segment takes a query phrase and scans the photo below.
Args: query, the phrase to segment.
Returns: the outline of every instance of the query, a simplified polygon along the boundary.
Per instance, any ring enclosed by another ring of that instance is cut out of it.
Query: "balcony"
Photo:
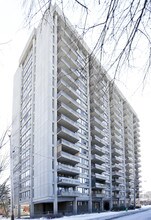
[[[68,164],[74,165],[80,162],[80,158],[71,154],[67,153],[63,151],[59,152],[58,151],[57,158],[58,162],[65,163],[70,163]]]
[[[58,148],[60,144],[62,150],[72,154],[75,154],[79,152],[80,150],[80,146],[79,148],[78,143],[74,144],[70,142],[63,139],[60,139],[62,140],[58,142]]]
[[[58,121],[57,122],[58,124],[63,126],[66,127],[74,132],[78,131],[79,127],[78,128],[78,123],[63,115],[59,115],[61,116],[58,116]]]
[[[115,183],[122,184],[124,183],[123,179],[117,178],[113,179],[114,184]]]
[[[95,172],[99,172],[97,173],[101,172],[102,173],[104,171],[106,171],[106,166],[105,165],[101,165],[95,164],[93,165],[92,166],[92,170]]]
[[[126,163],[133,163],[134,159],[135,158],[131,157],[126,156],[126,161],[125,159]]]
[[[119,199],[121,196],[118,194],[114,195],[113,196],[114,199]]]
[[[67,197],[76,197],[80,195],[80,192],[75,190],[71,191],[67,190],[59,190],[58,192],[58,196]]]
[[[72,99],[77,100],[79,96],[77,92],[75,92],[77,91],[73,89],[70,85],[70,80],[67,84],[62,78],[61,81],[60,79],[57,85],[58,92],[59,91],[63,91],[71,97]]]
[[[57,98],[58,101],[62,102],[67,105],[72,109],[76,111],[79,107],[79,103],[77,102],[67,94],[65,93],[66,92],[60,91],[57,96],[58,100]]]
[[[74,61],[75,60],[77,59],[77,55],[75,51],[73,50],[72,46],[69,46],[71,45],[67,43],[64,37],[60,37],[58,44],[58,48],[60,49],[61,48],[65,49],[63,50],[66,51],[67,54],[71,54],[70,55]]]
[[[103,113],[107,111],[105,107],[102,105],[100,105],[99,101],[94,99],[92,99],[91,102],[91,107],[93,107],[93,109],[97,109],[100,113]]]
[[[119,149],[123,148],[123,146],[122,142],[118,142],[114,140],[112,140],[112,144],[114,147],[115,148],[119,148]]]
[[[95,108],[91,108],[91,116],[93,116],[97,118],[102,121],[107,121],[107,116],[106,118],[105,114],[101,113],[100,111]]]
[[[122,134],[122,130],[118,128],[114,125],[112,125],[112,129],[114,132],[115,133],[118,135],[121,135]]]
[[[58,56],[58,60],[63,57],[63,58],[65,61],[66,62],[70,65],[71,68],[77,68],[76,60],[73,59],[70,55],[70,54],[65,51],[63,47],[60,47],[59,50]]]
[[[99,189],[105,189],[106,187],[106,185],[104,184],[99,183],[95,183],[95,186],[92,188]]]
[[[107,125],[106,124],[102,122],[103,121],[95,117],[91,117],[91,124],[96,126],[101,129],[107,129]]]
[[[123,169],[123,164],[116,164],[112,165],[112,170],[119,170]]]
[[[66,139],[64,140],[71,141],[73,143],[74,143],[78,142],[79,138],[77,134],[78,133],[75,133],[66,128],[65,128],[61,126],[59,127],[57,131],[58,131],[57,135],[61,138]]]
[[[114,135],[112,132],[112,140],[118,142],[118,143],[122,141],[122,136],[120,135],[118,135],[114,133]]]
[[[115,125],[119,130],[122,126],[121,122],[120,124],[116,119],[111,119],[113,125]]]
[[[100,90],[97,91],[97,92],[93,90],[92,94],[91,95],[91,102],[92,104],[94,100],[98,102],[99,104],[99,106],[104,104],[104,100],[103,99],[99,93]]]
[[[104,147],[102,147],[95,145],[92,146],[92,151],[90,151],[94,154],[103,155],[106,153],[106,148]]]
[[[62,69],[60,69],[60,73],[59,71],[57,78],[58,76],[58,79],[64,79],[62,80],[68,84],[70,81],[70,86],[76,91],[79,87],[78,82],[77,84],[78,81],[73,79],[70,75],[70,74],[66,72]]]
[[[126,163],[126,170],[129,170],[134,169],[134,165],[132,163],[128,163],[127,165]]]
[[[107,158],[106,156],[99,156],[95,154],[93,155],[92,156],[92,162],[94,162],[98,164],[101,164],[106,162]]]
[[[101,198],[105,197],[105,193],[92,193],[92,197]]]
[[[125,140],[125,144],[132,145],[133,145],[133,140],[126,137]]]
[[[77,112],[69,107],[69,106],[63,103],[60,103],[58,106],[57,112],[58,111],[60,113],[65,114],[63,115],[68,115],[69,118],[75,121],[79,119],[79,115],[78,112]]]
[[[112,157],[112,162],[115,163],[122,163],[123,162],[123,158],[119,156],[117,156],[119,157],[116,156]]]
[[[129,157],[133,158],[134,156],[134,154],[132,150],[128,150],[127,152],[126,150],[126,155],[124,156]]]
[[[96,135],[101,138],[105,137],[107,132],[106,133],[101,129],[97,128],[99,127],[94,126],[93,125],[91,130],[92,134]]]
[[[116,186],[113,186],[112,189],[112,191],[120,191],[120,187]]]
[[[80,184],[80,180],[79,179],[75,179],[64,177],[58,177],[58,185],[61,186],[78,186]]]
[[[92,138],[92,144],[100,146],[107,146],[107,141],[104,139],[102,139],[98,137],[95,135],[93,135]]]
[[[95,175],[94,175],[97,180],[100,180],[105,181],[106,179],[106,175],[102,174],[95,173]]]
[[[123,176],[123,172],[117,171],[113,171],[112,174],[113,177],[122,177]]]
[[[62,26],[59,26],[58,29],[59,31],[57,33],[58,37],[58,41],[59,41],[63,38],[67,43],[68,44],[71,46],[72,46],[73,49],[76,50],[78,49],[76,42],[75,42],[73,37],[71,40],[71,36],[68,34],[67,30],[68,31],[67,29]],[[61,22],[62,25],[62,20],[58,21]]]
[[[72,176],[77,175],[80,173],[78,172],[80,172],[78,167],[75,167],[63,164],[59,164],[57,168],[57,172],[60,174],[74,175]]]
[[[80,77],[80,73],[76,70],[77,68],[78,67],[74,68],[71,68],[71,66],[69,66],[68,62],[65,61],[63,57],[60,57],[59,60],[58,64],[58,68],[61,68],[66,72],[75,80],[76,80]]]
[[[115,156],[119,156],[123,155],[123,151],[115,148],[112,150],[112,154]]]

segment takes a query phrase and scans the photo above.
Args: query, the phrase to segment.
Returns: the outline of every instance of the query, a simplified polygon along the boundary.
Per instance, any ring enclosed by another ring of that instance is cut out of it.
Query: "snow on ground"
[[[77,215],[69,216],[65,216],[60,218],[56,218],[53,220],[90,220],[100,218],[112,216],[119,215],[119,216],[127,211],[113,212],[109,211],[109,212],[98,213],[86,214]],[[143,210],[151,208],[151,206],[143,206],[139,209],[133,210],[128,210],[127,212],[131,213],[136,212],[139,210]],[[0,220],[8,220],[11,218],[5,218],[1,216],[0,215]],[[36,219],[32,219],[35,220],[44,220],[47,218],[43,218],[43,217],[39,219],[38,218]],[[19,220],[23,220],[21,219],[16,219]]]
[[[71,216],[65,216],[61,218],[57,218],[54,220],[90,220],[96,218],[94,219],[100,218],[118,215],[120,215],[126,212],[126,211],[114,212],[109,211],[109,212],[98,213],[86,214]],[[138,211],[138,210],[142,210],[146,209],[151,208],[151,206],[144,206],[140,209],[132,210],[128,210],[127,212],[133,212],[131,213]]]

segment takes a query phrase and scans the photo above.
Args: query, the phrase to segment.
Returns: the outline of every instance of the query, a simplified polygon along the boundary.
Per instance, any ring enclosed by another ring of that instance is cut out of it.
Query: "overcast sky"
[[[12,103],[13,80],[13,76],[18,66],[18,61],[22,51],[29,36],[31,32],[28,27],[24,28],[24,19],[23,12],[21,9],[21,5],[19,5],[20,0],[1,0],[0,3],[0,103],[1,101],[0,110],[0,134],[1,136],[6,129],[11,123]],[[150,157],[151,153],[150,138],[151,133],[150,129],[151,117],[151,82],[149,77],[144,89],[140,85],[140,81],[142,72],[136,68],[132,70],[124,72],[118,84],[124,95],[131,104],[134,109],[138,115],[140,120],[141,138],[142,167],[142,183],[143,189],[147,190],[151,189],[151,171],[150,173],[151,161]]]

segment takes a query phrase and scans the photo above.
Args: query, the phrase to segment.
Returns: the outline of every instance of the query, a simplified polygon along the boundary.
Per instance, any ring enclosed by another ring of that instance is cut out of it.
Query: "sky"
[[[23,11],[21,8],[21,1],[17,0],[1,0],[0,3],[0,99],[1,103],[0,114],[0,135],[2,136],[7,128],[11,123],[12,106],[13,84],[13,77],[16,70],[18,66],[19,58],[25,45],[28,38],[32,30],[28,26],[24,27],[25,19]],[[142,74],[140,68],[135,68],[128,70],[121,74],[121,79],[117,82],[119,87],[124,95],[130,103],[133,108],[137,114],[140,120],[141,149],[142,171],[142,189],[146,191],[151,190],[151,173],[149,168],[151,167],[151,161],[150,157],[151,153],[150,138],[151,107],[151,80],[149,75],[147,82],[144,87],[140,84],[142,78]],[[139,49],[143,52],[143,47]],[[72,15],[72,20],[74,17]]]

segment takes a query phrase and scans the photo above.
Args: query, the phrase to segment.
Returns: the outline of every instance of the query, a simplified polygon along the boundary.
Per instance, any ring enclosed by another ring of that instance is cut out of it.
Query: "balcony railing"
[[[113,186],[112,189],[112,191],[120,191],[120,187],[116,186]]]
[[[80,150],[80,146],[79,148],[78,143],[74,144],[70,142],[63,139],[62,138],[59,142],[58,140],[58,145],[61,145],[61,149],[72,154],[75,154],[79,152]]]
[[[57,120],[58,118],[58,124],[60,124],[64,126],[69,128],[70,129],[75,132],[79,129],[78,123],[72,120],[64,115],[59,115],[61,116],[58,116]]]
[[[57,89],[60,91],[61,90],[65,92],[71,97],[75,100],[77,100],[79,96],[77,92],[75,92],[77,91],[73,89],[70,85],[70,80],[67,84],[62,78],[61,81],[60,79],[57,85]]]
[[[77,175],[79,174],[79,168],[78,167],[74,167],[69,165],[61,164],[59,164],[57,168],[57,172],[61,174],[64,174]]]
[[[60,91],[57,96],[59,101],[62,102],[67,105],[74,110],[77,110],[79,107],[79,103],[69,96],[69,95],[62,91]]]
[[[70,44],[66,42],[65,38],[61,37],[60,38],[60,39],[58,43],[58,47],[61,48],[62,48],[67,52],[65,53],[70,54],[70,55],[74,61],[75,60],[77,59],[77,55],[75,51],[73,49],[71,45],[70,47]]]
[[[75,190],[71,191],[67,190],[59,190],[58,192],[58,196],[67,197],[76,197],[80,195],[80,192]]]
[[[63,113],[61,114],[69,115],[67,116],[74,120],[78,120],[79,118],[79,113],[71,108],[67,105],[63,103],[60,103],[58,106],[58,112]]]
[[[101,106],[99,102],[100,101],[98,101],[94,99],[92,99],[91,102],[91,107],[98,109],[98,112],[99,110],[101,114],[102,113],[107,112],[107,110],[103,104]]]
[[[112,164],[112,169],[115,170],[119,170],[123,169],[123,164],[114,164],[113,166]]]
[[[115,148],[112,150],[112,154],[117,156],[122,155],[123,155],[123,151]]]
[[[113,125],[117,126],[117,127],[119,130],[122,126],[121,122],[120,124],[116,119],[111,119],[111,120],[113,124]]]
[[[112,174],[112,176],[116,177],[120,177],[124,175],[124,173],[119,171],[117,172],[118,171],[113,171]]]
[[[80,158],[74,155],[67,153],[63,151],[59,152],[58,152],[57,156],[57,160],[60,162],[67,163],[74,165],[80,162]]]
[[[105,163],[108,158],[105,156],[98,156],[97,154],[93,154],[95,155],[92,155],[92,161],[97,163],[100,164]]]
[[[72,186],[76,186],[80,184],[80,180],[79,179],[75,179],[64,177],[58,177],[58,185]]]
[[[107,176],[103,174],[94,173],[96,174],[94,175],[96,179],[103,180],[105,181],[107,178]]]
[[[78,85],[77,80],[75,80],[69,75],[71,74],[67,72],[61,68],[60,71],[57,76],[59,78],[57,79],[62,79],[67,83],[71,82],[70,83],[70,85],[73,89],[74,87],[74,90],[77,90],[79,86]]]
[[[93,145],[92,148],[92,153],[94,153],[100,155],[104,155],[106,152],[107,151],[105,147],[102,146],[102,147],[95,145]]]
[[[112,142],[115,148],[121,148],[119,149],[123,148],[123,146],[122,142],[118,142],[114,140],[116,139],[112,139]]]
[[[93,126],[91,130],[91,132],[95,135],[96,135],[101,138],[105,137],[106,135],[106,134],[103,130],[98,128],[97,126]]]
[[[63,48],[64,47],[60,47],[58,55],[58,59],[63,57],[64,60],[68,63],[70,63],[68,64],[72,67],[70,68],[77,68],[77,65],[75,60],[70,56],[69,57],[69,53],[66,52]]]
[[[106,166],[104,165],[95,164],[93,165],[92,166],[92,170],[95,172],[101,172],[99,171],[103,172],[101,171],[106,171]]]
[[[101,189],[105,189],[106,187],[106,185],[104,184],[98,183],[96,182],[94,187],[93,188]]]
[[[92,197],[102,198],[106,196],[105,193],[92,193]]]
[[[75,133],[66,128],[62,127],[61,125],[59,129],[58,127],[57,133],[58,131],[57,135],[62,138],[65,139],[74,143],[78,142],[79,138],[77,134],[78,133]]]
[[[100,138],[95,135],[93,135],[92,138],[92,143],[97,145],[100,146],[107,146],[107,141],[104,139],[102,139]]]
[[[116,163],[122,163],[123,162],[123,158],[119,156],[117,157],[118,156],[114,156],[112,159],[113,162]]]
[[[92,125],[96,125],[98,128],[103,129],[107,129],[107,124],[103,122],[102,121],[102,120],[97,118],[94,116],[92,117],[91,118],[91,123]]]

